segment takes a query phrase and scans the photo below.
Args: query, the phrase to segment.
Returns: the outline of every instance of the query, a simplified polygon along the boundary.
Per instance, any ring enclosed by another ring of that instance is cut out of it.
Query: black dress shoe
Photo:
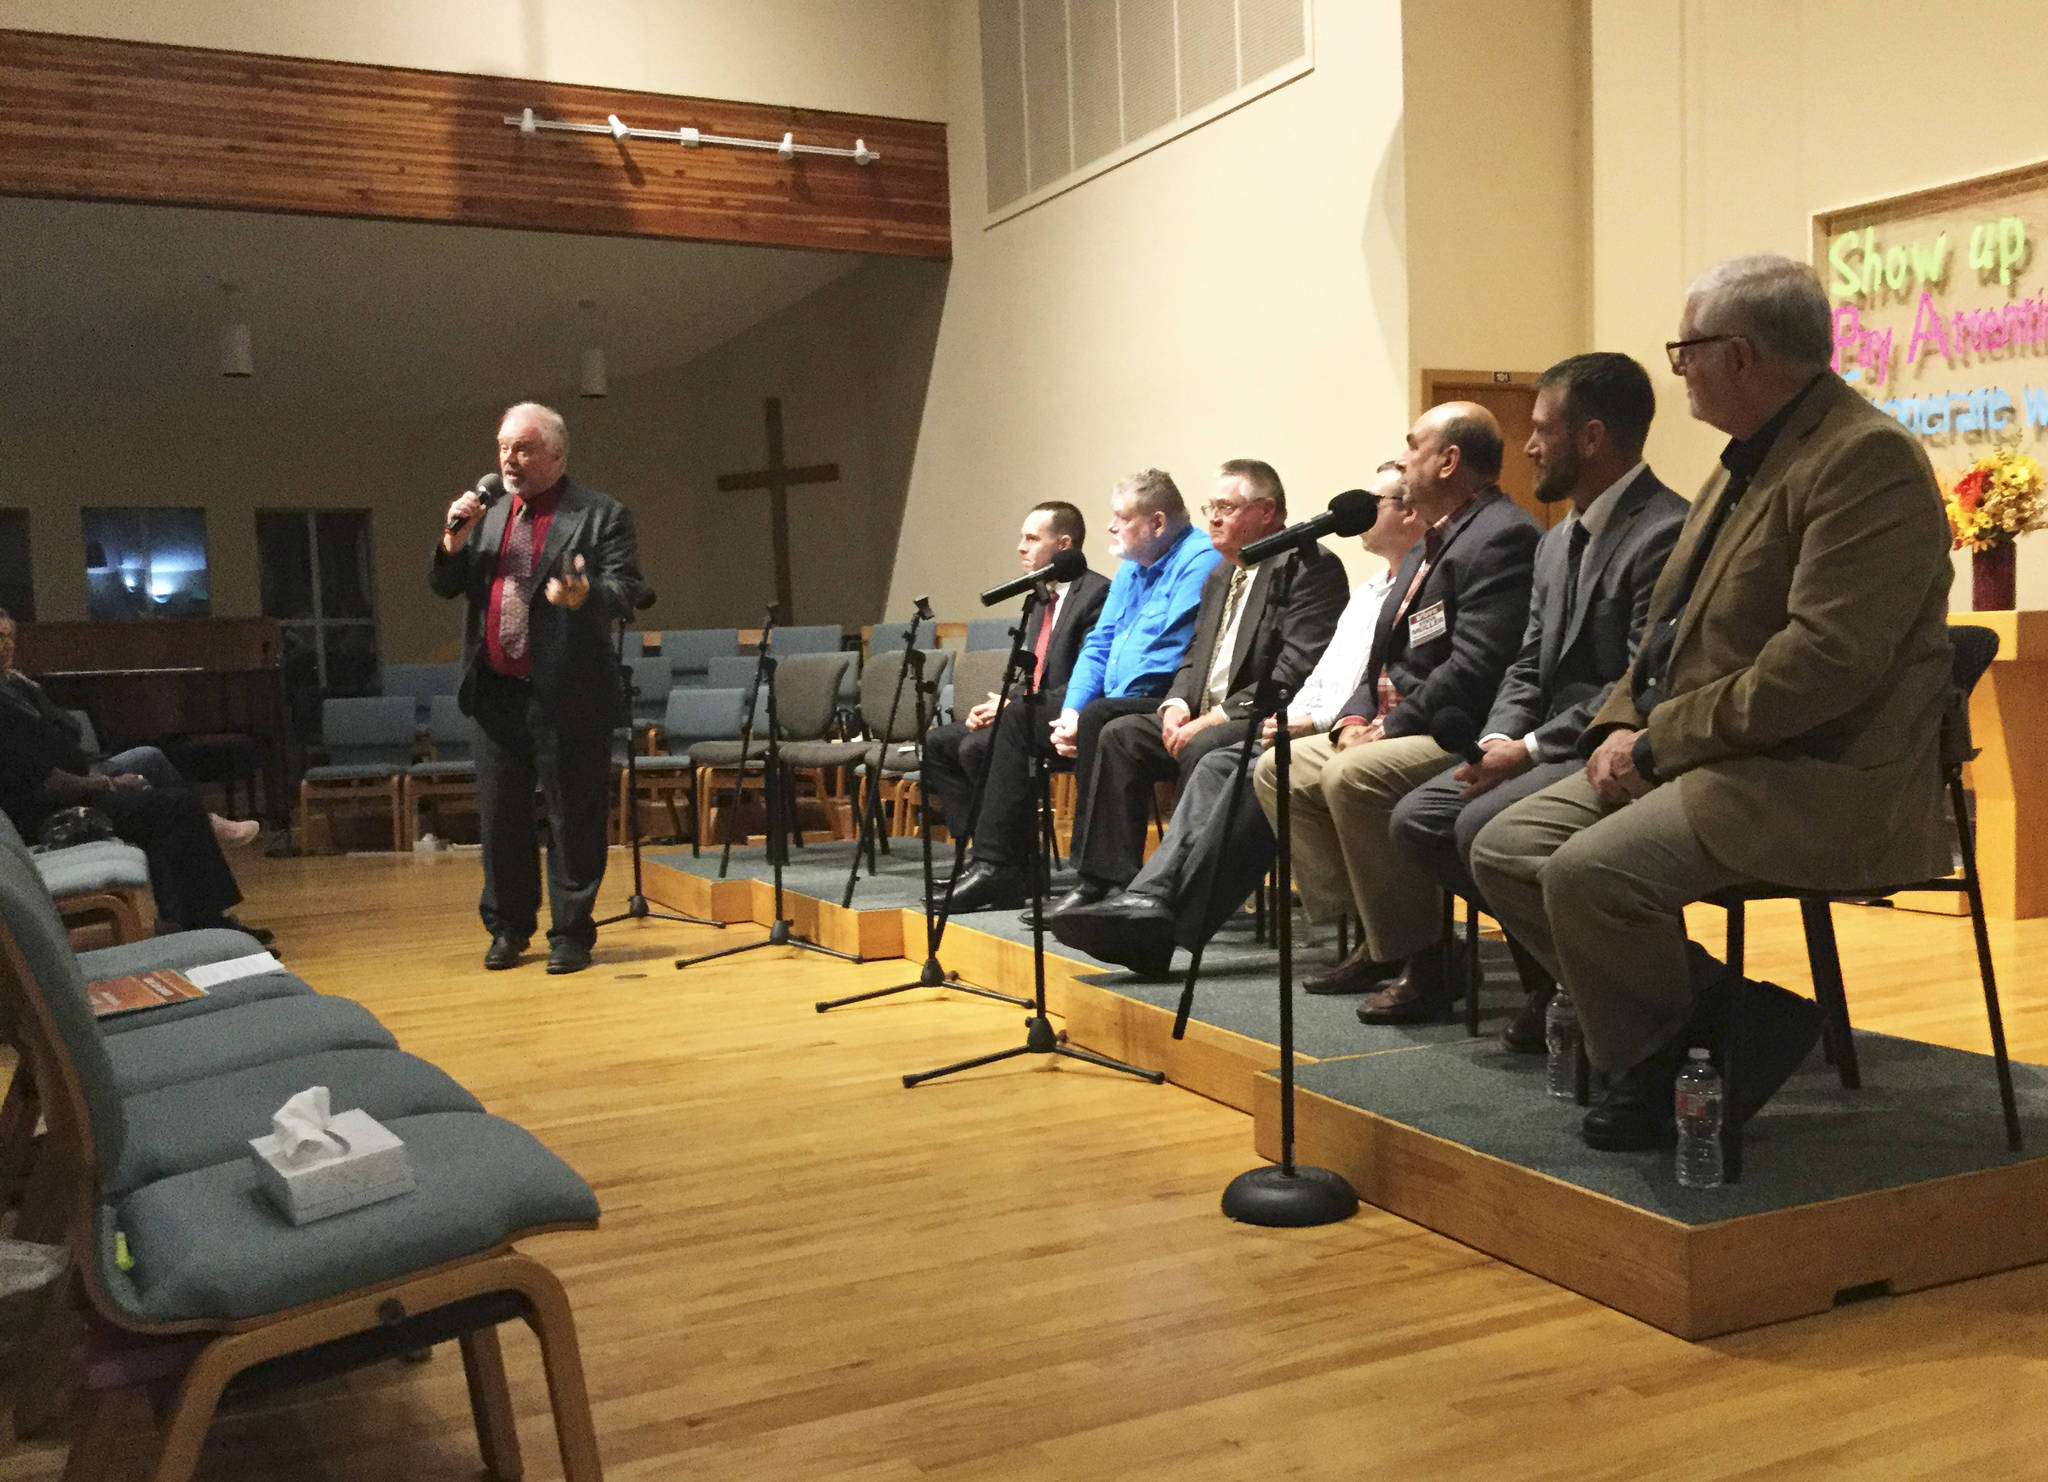
[[[484,958],[484,967],[493,971],[509,969],[517,965],[528,944],[528,939],[502,935],[494,936]]]
[[[1341,995],[1367,993],[1401,973],[1403,964],[1397,961],[1385,962],[1370,958],[1362,943],[1332,968],[1303,978],[1302,987],[1306,993],[1318,995]]]
[[[1744,979],[1739,986],[1740,1004],[1736,1018],[1723,1041],[1723,1060],[1727,1074],[1727,1118],[1730,1126],[1744,1126],[1807,1058],[1821,1034],[1824,1014],[1816,1003],[1770,982]]]
[[[1581,1136],[1590,1148],[1612,1151],[1646,1151],[1670,1144],[1675,1134],[1674,1101],[1675,1080],[1688,1052],[1690,1036],[1682,1031],[1629,1069],[1611,1078],[1604,1094],[1582,1119]]]
[[[562,975],[580,971],[589,967],[592,961],[590,948],[582,943],[564,939],[551,942],[545,971],[551,975]]]
[[[952,890],[951,909],[952,914],[964,914],[995,909],[1015,909],[1025,904],[1029,897],[1029,876],[1022,867],[974,863],[959,877]]]
[[[1166,976],[1170,971],[1174,946],[1175,918],[1170,907],[1155,896],[1128,892],[1109,899],[1063,909],[1049,915],[1046,925],[1058,940],[1102,961],[1113,963],[1148,976]]]
[[[1060,911],[1094,904],[1108,898],[1113,887],[1083,877],[1077,885],[1046,908],[1048,923],[1051,916]],[[1019,915],[1019,924],[1027,930],[1035,928],[1038,923],[1034,909],[1029,905]]]
[[[1463,949],[1453,949],[1446,969],[1445,954],[1440,945],[1433,945],[1415,954],[1392,981],[1369,997],[1357,1010],[1358,1019],[1365,1024],[1408,1024],[1441,1022],[1451,1017],[1454,1005],[1463,994]]]

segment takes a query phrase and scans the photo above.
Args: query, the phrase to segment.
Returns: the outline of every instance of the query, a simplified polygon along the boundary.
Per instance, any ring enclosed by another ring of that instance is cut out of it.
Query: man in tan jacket
[[[1613,1079],[1583,1123],[1588,1144],[1617,1150],[1653,1147],[1670,1135],[1673,1081],[1690,1045],[1716,1043],[1731,1004],[1741,999],[1745,1041],[1731,1053],[1730,1121],[1746,1121],[1807,1055],[1820,1029],[1816,1006],[1781,989],[1739,978],[1686,941],[1683,905],[1746,881],[1815,888],[1873,887],[1943,873],[1950,864],[1938,773],[1939,723],[1951,672],[1946,624],[1949,535],[1931,466],[1911,435],[1832,375],[1829,302],[1810,270],[1787,258],[1745,256],[1712,268],[1691,286],[1670,360],[1687,385],[1691,414],[1732,438],[1691,511],[1652,597],[1650,625],[1633,665],[1581,738],[1586,768],[1505,812],[1474,839],[1471,872],[1496,914],[1574,995],[1591,1060]]]

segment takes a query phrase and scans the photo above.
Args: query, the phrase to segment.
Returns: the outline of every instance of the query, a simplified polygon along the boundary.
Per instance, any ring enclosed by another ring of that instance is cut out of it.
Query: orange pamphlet
[[[95,981],[85,986],[96,1016],[103,1017],[204,996],[207,990],[193,985],[182,973],[165,969]]]

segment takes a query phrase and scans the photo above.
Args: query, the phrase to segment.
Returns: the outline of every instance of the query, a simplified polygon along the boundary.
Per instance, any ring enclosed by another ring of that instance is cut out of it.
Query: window
[[[20,509],[0,509],[0,607],[20,622],[34,621],[35,611],[28,511]]]
[[[80,512],[86,551],[89,617],[101,621],[209,615],[210,608],[205,511],[199,508],[137,507],[86,507]]]
[[[281,620],[284,678],[296,714],[305,714],[310,701],[324,696],[372,694],[378,666],[378,641],[371,573],[370,514],[369,510],[258,510],[255,517],[263,614]]]

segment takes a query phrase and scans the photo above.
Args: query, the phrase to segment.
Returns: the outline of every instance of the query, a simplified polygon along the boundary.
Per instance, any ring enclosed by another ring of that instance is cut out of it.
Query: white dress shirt
[[[1307,720],[1315,731],[1328,730],[1338,719],[1340,706],[1356,691],[1369,661],[1377,619],[1392,582],[1391,569],[1360,583],[1352,592],[1327,649],[1290,704],[1286,715],[1290,722]]]

